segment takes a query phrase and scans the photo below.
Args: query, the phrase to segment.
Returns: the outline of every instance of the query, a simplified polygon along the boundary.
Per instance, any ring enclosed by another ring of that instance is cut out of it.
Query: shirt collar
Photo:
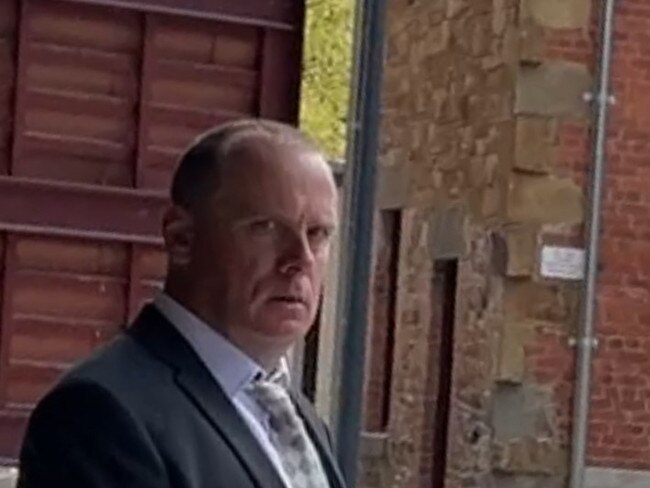
[[[265,374],[264,369],[220,334],[186,308],[164,292],[158,292],[154,298],[154,304],[188,342],[214,378],[221,386],[228,397],[232,399],[243,388],[255,378]]]

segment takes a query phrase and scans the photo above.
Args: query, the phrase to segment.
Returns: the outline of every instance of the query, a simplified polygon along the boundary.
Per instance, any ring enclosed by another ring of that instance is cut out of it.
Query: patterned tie
[[[291,488],[330,488],[322,463],[314,445],[307,432],[303,421],[299,415],[288,393],[288,375],[279,368],[267,378],[255,381],[247,388],[258,403],[269,415],[270,436],[271,441],[278,452],[284,469],[291,484]]]

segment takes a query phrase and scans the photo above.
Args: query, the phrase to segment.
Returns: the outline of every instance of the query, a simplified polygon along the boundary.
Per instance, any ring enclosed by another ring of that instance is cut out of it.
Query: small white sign
[[[578,248],[552,246],[544,246],[542,250],[541,269],[541,275],[546,278],[569,280],[583,280],[585,271],[585,250]]]

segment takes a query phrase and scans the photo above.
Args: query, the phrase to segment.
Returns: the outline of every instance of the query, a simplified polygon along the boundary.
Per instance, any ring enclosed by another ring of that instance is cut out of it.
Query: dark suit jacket
[[[20,488],[285,488],[273,466],[236,410],[186,341],[153,305],[145,307],[131,328],[104,350],[71,371],[38,405],[31,417],[21,453]],[[294,399],[323,461],[332,488],[345,488],[331,452],[328,433],[308,402],[297,393]]]

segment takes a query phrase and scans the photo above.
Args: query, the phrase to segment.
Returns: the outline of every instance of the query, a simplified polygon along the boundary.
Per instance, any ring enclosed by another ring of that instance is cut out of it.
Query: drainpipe
[[[349,122],[347,165],[345,179],[345,201],[343,233],[342,276],[337,316],[342,332],[342,337],[336,394],[335,441],[340,465],[349,487],[356,485],[362,414],[367,314],[367,298],[369,293],[378,145],[380,114],[381,84],[384,56],[384,31],[386,0],[357,0],[351,100]]]
[[[585,98],[593,104],[596,127],[592,150],[594,158],[591,174],[590,208],[587,232],[588,246],[586,258],[586,275],[581,310],[581,329],[577,344],[577,368],[574,395],[572,438],[572,453],[570,469],[570,488],[584,488],[586,450],[588,439],[588,422],[589,410],[592,354],[597,345],[597,339],[594,333],[597,290],[603,188],[605,179],[607,130],[609,107],[615,101],[610,94],[611,57],[613,44],[614,7],[616,0],[604,0],[601,18],[600,64],[598,86],[595,94],[587,94]]]

